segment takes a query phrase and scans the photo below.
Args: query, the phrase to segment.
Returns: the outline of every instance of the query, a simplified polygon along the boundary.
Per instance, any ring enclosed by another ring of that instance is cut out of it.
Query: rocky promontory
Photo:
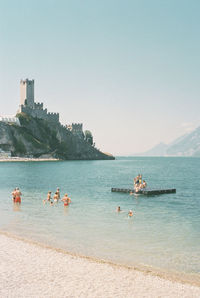
[[[33,117],[24,113],[17,114],[20,122],[20,126],[15,124],[0,122],[0,149],[4,151],[10,151],[12,156],[42,158],[57,158],[65,160],[107,160],[114,159],[113,155],[105,154],[96,148],[84,138],[81,138],[75,135],[65,127],[58,123],[53,122]]]

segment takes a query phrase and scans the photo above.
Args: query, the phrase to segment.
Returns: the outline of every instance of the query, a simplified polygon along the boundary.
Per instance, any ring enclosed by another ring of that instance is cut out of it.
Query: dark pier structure
[[[118,188],[111,188],[111,191],[114,192],[131,193],[146,195],[156,195],[165,194],[176,193],[176,189],[172,188],[174,189],[146,189],[140,190],[137,192],[136,193],[134,189]]]

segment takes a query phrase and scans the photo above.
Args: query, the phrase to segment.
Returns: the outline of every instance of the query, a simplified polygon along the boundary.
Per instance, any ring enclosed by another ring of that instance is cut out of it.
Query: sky
[[[104,152],[109,152],[115,155],[128,155],[146,151],[160,142],[169,143],[200,125],[200,20],[199,16],[200,6],[200,1],[196,0],[73,0],[20,0],[16,1],[6,0],[0,0],[0,115],[15,115],[19,105],[19,89],[20,79],[35,79],[35,102],[44,102],[45,107],[51,112],[59,112],[62,124],[83,123],[83,129],[92,131],[96,146]]]

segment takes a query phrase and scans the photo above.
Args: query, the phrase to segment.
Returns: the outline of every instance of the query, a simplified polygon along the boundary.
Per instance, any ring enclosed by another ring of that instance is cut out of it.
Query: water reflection
[[[21,204],[19,203],[13,203],[13,210],[14,212],[18,212],[21,211]]]

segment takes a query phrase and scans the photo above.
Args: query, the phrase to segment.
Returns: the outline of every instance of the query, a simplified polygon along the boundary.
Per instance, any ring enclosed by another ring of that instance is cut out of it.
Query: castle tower
[[[26,79],[27,80],[21,80],[20,83],[20,105],[26,105],[31,108],[34,108],[34,80],[30,80]]]

